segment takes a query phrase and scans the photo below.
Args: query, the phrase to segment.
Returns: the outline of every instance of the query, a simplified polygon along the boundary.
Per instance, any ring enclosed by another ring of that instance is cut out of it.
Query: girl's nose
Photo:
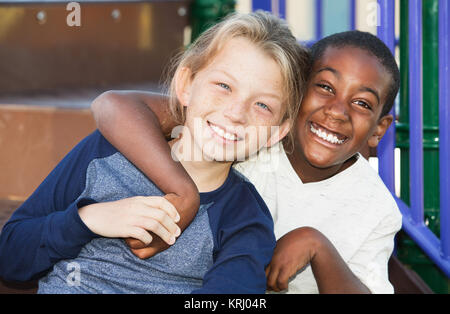
[[[224,116],[230,120],[232,122],[236,124],[245,124],[247,120],[247,109],[245,105],[241,103],[235,103],[228,105],[224,112]]]

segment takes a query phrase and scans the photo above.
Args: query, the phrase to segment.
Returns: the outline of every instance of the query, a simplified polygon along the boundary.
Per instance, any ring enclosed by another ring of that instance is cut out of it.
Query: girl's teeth
[[[329,134],[319,129],[314,128],[312,124],[311,125],[311,132],[315,134],[324,140],[325,140],[333,144],[343,144],[344,142],[344,140],[340,140],[333,134]]]
[[[233,141],[237,139],[235,135],[225,132],[223,129],[213,125],[211,125],[211,128],[218,134],[222,137],[228,140],[229,140]]]

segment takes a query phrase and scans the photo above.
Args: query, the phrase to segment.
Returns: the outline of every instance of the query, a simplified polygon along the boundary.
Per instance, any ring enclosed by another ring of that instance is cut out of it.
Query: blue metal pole
[[[272,12],[271,0],[253,0],[252,3],[252,11],[261,10]]]
[[[322,0],[316,0],[315,3],[315,17],[316,15],[315,24],[315,39],[316,41],[320,40],[323,36],[323,17],[322,19],[323,13],[323,4]]]
[[[442,253],[444,258],[450,259],[450,163],[450,95],[450,5],[448,0],[439,0],[439,7],[439,104],[439,127],[440,133],[439,137],[440,179],[440,223],[441,235],[440,233]]]
[[[278,0],[278,16],[281,18],[286,19],[286,0]]]
[[[395,157],[394,153],[395,145],[395,113],[393,108],[390,113],[390,114],[394,116],[394,122],[389,128],[379,144],[377,149],[379,160],[379,173],[385,184],[391,192],[393,194],[395,194],[395,173],[394,169],[395,165]],[[378,0],[380,11],[380,24],[377,28],[378,37],[385,43],[395,56],[395,1],[389,0]]]
[[[422,73],[422,5],[421,0],[409,0],[409,79],[410,83],[409,90],[410,107],[409,105],[410,115],[410,181],[411,193],[410,191],[412,218],[416,224],[423,224],[424,214],[424,195],[423,154],[423,105],[422,82],[423,78]]]
[[[252,3],[252,11],[261,10],[271,12],[275,15],[281,18],[285,19],[286,17],[286,0],[253,0]]]
[[[350,28],[351,30],[355,30],[356,28],[356,0],[350,0]]]
[[[395,199],[403,216],[403,225],[402,227],[408,234],[421,248],[431,259],[445,274],[450,279],[450,260],[444,258],[441,252],[441,243],[434,233],[424,224],[417,225],[411,217],[411,211],[409,207],[399,198],[395,197]]]

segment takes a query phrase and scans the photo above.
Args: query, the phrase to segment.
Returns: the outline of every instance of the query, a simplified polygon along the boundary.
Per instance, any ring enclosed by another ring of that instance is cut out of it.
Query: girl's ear
[[[278,125],[276,129],[275,127],[275,132],[273,132],[270,136],[266,145],[266,147],[270,147],[276,144],[284,138],[288,133],[292,126],[292,120],[290,119],[285,120],[279,127]]]
[[[181,67],[183,68],[178,69],[175,74],[175,85],[176,95],[179,101],[182,106],[188,106],[190,102],[191,94],[192,81],[191,77],[191,73],[192,73],[190,69],[186,67]]]
[[[368,146],[373,148],[377,147],[377,146],[389,127],[393,121],[393,116],[391,115],[386,115],[379,120],[374,132],[373,133],[368,140]]]

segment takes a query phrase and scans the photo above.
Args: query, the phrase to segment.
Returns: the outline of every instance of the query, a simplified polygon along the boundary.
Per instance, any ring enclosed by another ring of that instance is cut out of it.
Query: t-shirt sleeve
[[[37,278],[47,271],[59,260],[73,258],[77,256],[83,246],[96,236],[87,227],[82,221],[78,214],[78,208],[96,201],[89,199],[83,199],[79,197],[84,190],[87,168],[92,160],[111,152],[111,147],[97,130],[96,131],[78,144],[54,169],[27,200],[15,211],[4,227],[0,235],[0,276],[6,280],[23,281]]]
[[[213,259],[214,263],[204,277],[202,287],[193,293],[212,294],[260,294],[265,293],[266,285],[265,267],[269,264],[276,244],[271,216],[264,202],[251,184],[245,182],[239,192],[235,191],[232,199],[227,201],[220,216],[219,221],[212,221],[211,225],[216,225],[215,247]]]
[[[401,215],[395,205],[393,205],[392,212],[384,217],[363,243],[355,255],[349,260],[348,264],[351,270],[372,293],[388,294],[392,294],[394,290],[392,285],[389,281],[388,274],[388,262],[394,247],[394,237],[401,227],[402,221]]]

